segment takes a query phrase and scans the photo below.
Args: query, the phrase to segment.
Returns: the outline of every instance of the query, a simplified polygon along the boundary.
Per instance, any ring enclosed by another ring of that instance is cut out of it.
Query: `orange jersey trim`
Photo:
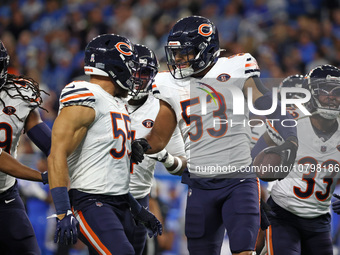
[[[83,93],[85,94],[74,95],[66,98],[60,101],[63,102],[61,103],[68,101],[72,99],[83,97],[90,96],[94,96],[94,94],[92,93]]]
[[[246,64],[245,67],[257,66],[257,64],[255,63],[248,63],[250,64]]]

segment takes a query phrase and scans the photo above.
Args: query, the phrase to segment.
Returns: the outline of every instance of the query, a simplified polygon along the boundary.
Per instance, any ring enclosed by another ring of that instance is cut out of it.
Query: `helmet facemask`
[[[129,94],[132,100],[139,100],[143,98],[147,97],[152,88],[152,84],[154,81],[155,77],[158,72],[159,64],[157,59],[153,51],[146,46],[138,44],[136,44],[135,49],[138,54],[139,58],[139,68],[138,72],[135,72],[133,76],[136,78],[136,83],[133,90]]]
[[[340,80],[338,81],[330,80],[328,81],[324,79],[322,80],[317,80],[313,81],[310,85],[312,97],[311,102],[310,102],[313,108],[316,109],[316,113],[322,117],[326,119],[334,119],[340,116]]]
[[[157,70],[151,67],[147,66],[141,66],[140,70],[132,75],[135,77],[136,81],[133,91],[130,91],[129,94],[132,98],[134,100],[138,100],[148,96],[148,95],[152,88],[152,84],[154,80],[155,75],[157,74]]]
[[[7,71],[9,63],[9,56],[5,47],[4,46],[0,40],[0,88],[6,83],[7,79]]]
[[[174,78],[178,79],[182,79],[190,76],[199,72],[203,70],[205,66],[205,62],[201,58],[201,54],[204,49],[207,46],[202,43],[202,49],[200,52],[195,46],[165,46],[167,60],[170,71]]]

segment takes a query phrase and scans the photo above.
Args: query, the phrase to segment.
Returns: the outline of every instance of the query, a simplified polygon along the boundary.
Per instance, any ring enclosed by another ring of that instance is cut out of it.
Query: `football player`
[[[339,165],[340,131],[338,118],[340,114],[340,70],[334,66],[328,65],[323,65],[315,68],[308,73],[304,79],[303,86],[311,92],[311,99],[306,105],[307,109],[313,114],[309,117],[305,117],[299,110],[295,111],[299,144],[295,164],[291,171],[284,179],[275,182],[271,190],[271,195],[267,202],[271,206],[272,212],[268,215],[272,225],[266,230],[266,247],[269,254],[307,254],[311,255],[326,254],[333,254],[331,235],[330,230],[331,226],[330,212],[331,198],[339,176],[340,165]],[[266,146],[277,145],[283,142],[282,137],[269,125],[267,132],[263,136]],[[253,150],[258,152],[265,148],[262,143],[257,143]],[[340,213],[339,209],[335,209],[335,213]]]
[[[30,223],[22,201],[20,197],[15,177],[38,181],[42,181],[40,173],[21,164],[15,160],[19,139],[24,131],[28,136],[47,156],[49,152],[51,144],[51,131],[41,119],[37,109],[41,107],[42,100],[39,84],[32,79],[22,76],[17,76],[7,73],[10,58],[6,49],[0,40],[0,103],[2,110],[0,113],[0,146],[3,151],[0,157],[0,163],[2,167],[0,174],[0,249],[3,254],[40,254],[40,252],[33,229]],[[43,175],[43,183],[47,183],[47,175]]]
[[[132,75],[139,70],[139,60],[133,44],[126,38],[115,34],[105,34],[96,37],[89,42],[85,50],[85,74],[90,75],[90,82],[82,81],[76,81],[69,84],[62,90],[60,98],[60,110],[52,130],[52,144],[51,153],[48,159],[49,177],[51,192],[56,210],[57,226],[54,241],[63,244],[76,243],[77,235],[88,247],[91,254],[136,254],[131,244],[135,224],[132,215],[150,229],[154,235],[161,234],[161,225],[154,215],[141,206],[129,193],[131,138],[130,127],[131,121],[123,99],[127,97],[129,90],[133,90],[139,79]],[[66,191],[70,177],[70,199]],[[78,221],[80,231],[77,230]]]
[[[144,45],[137,44],[135,47],[139,56],[140,68],[140,72],[142,83],[141,88],[136,88],[140,92],[136,95],[131,93],[131,98],[128,102],[128,110],[131,120],[131,129],[132,139],[143,137],[152,129],[155,119],[159,110],[159,100],[154,97],[151,92],[151,87],[158,70],[159,64],[154,52]],[[138,165],[134,163],[131,165],[130,192],[144,208],[149,208],[149,196],[153,180],[154,171],[157,161],[161,162],[172,175],[181,175],[186,165],[183,139],[178,128],[176,128],[170,141],[166,148],[154,155],[149,155]],[[142,254],[146,239],[146,229],[142,226],[137,226],[134,233],[133,244],[136,254]]]
[[[296,75],[291,75],[287,77],[279,84],[278,91],[278,100],[282,101],[281,100],[282,87],[283,88],[302,88],[302,85],[304,80],[304,76],[299,74],[294,74]],[[256,143],[258,143],[257,148],[263,147],[263,148],[267,146],[262,135],[266,132],[267,128],[265,127],[271,124],[269,121],[266,121],[265,125],[257,126],[252,129],[252,149]],[[287,110],[294,119],[298,118],[299,116],[297,114],[296,107],[295,105],[287,104]],[[289,91],[288,90],[285,96],[286,99],[291,99],[304,97],[305,96],[295,92]],[[256,158],[255,157],[254,153],[258,154],[257,150],[252,151],[252,158]],[[269,182],[271,183],[268,183],[269,188],[272,186],[273,182]],[[264,143],[264,145],[259,144]]]
[[[242,171],[251,164],[250,147],[250,132],[248,123],[248,105],[243,102],[248,99],[260,110],[268,110],[272,104],[272,97],[259,79],[260,71],[255,59],[247,52],[228,57],[219,57],[220,50],[217,27],[205,17],[191,16],[179,20],[173,27],[169,34],[167,43],[165,47],[169,72],[157,74],[154,84],[154,93],[159,92],[160,109],[153,128],[144,139],[135,140],[132,145],[134,160],[145,150],[149,153],[154,153],[163,149],[168,142],[177,124],[184,139],[189,171],[183,171],[182,181],[189,186],[187,202],[185,229],[190,254],[220,254],[221,247],[225,231],[227,228],[232,254],[255,254],[255,245],[260,225],[259,200],[259,183],[254,173]],[[291,150],[292,152],[285,162],[289,166],[295,158],[294,152],[297,147],[296,128],[283,128],[277,123],[276,128],[285,139],[284,145],[272,149],[282,151]],[[277,105],[276,111],[266,117],[278,119],[289,118],[280,114],[281,106]],[[240,109],[244,110],[242,114],[233,114]],[[252,94],[248,93],[248,88],[252,90]]]

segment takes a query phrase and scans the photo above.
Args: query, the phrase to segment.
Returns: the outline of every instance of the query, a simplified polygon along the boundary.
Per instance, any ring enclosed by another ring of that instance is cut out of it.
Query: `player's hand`
[[[149,149],[151,149],[151,146],[150,146],[145,138],[139,138],[141,139],[136,139],[132,141],[131,145],[132,151],[131,156],[131,160],[137,164],[142,162],[144,158],[144,153]]]
[[[145,226],[147,228],[148,234],[150,238],[153,236],[162,235],[162,225],[158,219],[149,211],[143,207],[142,207],[139,213],[135,215],[134,216],[135,220],[139,222]]]
[[[286,139],[286,140],[282,145],[274,147],[270,147],[270,148],[264,150],[265,153],[275,153],[281,156],[282,162],[282,166],[286,166],[289,168],[289,172],[290,171],[295,161],[298,147],[297,137],[291,136]]]
[[[70,210],[68,210],[64,218],[61,219],[57,218],[57,225],[54,240],[55,243],[59,243],[65,245],[75,244],[77,241],[77,227],[79,224],[76,218],[75,218]]]
[[[337,201],[336,199],[336,201],[332,203],[332,207],[333,211],[337,214],[340,214],[340,202],[339,198],[340,200],[340,195],[338,194],[333,194],[334,197],[338,199]]]
[[[46,171],[42,173],[41,174],[43,184],[48,184],[48,172]]]

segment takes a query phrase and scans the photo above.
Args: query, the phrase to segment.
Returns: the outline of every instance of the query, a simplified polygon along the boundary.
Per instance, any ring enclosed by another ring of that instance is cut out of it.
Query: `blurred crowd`
[[[83,74],[83,54],[85,46],[96,35],[106,33],[116,33],[127,37],[134,43],[144,44],[155,51],[162,64],[162,68],[166,70],[164,47],[170,27],[180,18],[191,15],[202,15],[213,21],[219,30],[221,45],[230,55],[242,52],[249,52],[258,60],[262,78],[280,78],[297,73],[304,74],[314,66],[324,63],[338,65],[340,61],[340,1],[332,0],[171,0],[127,0],[123,1],[97,0],[2,0],[0,6],[0,36],[8,50],[11,57],[11,71],[31,76],[56,94],[72,80]]]
[[[261,78],[274,78],[281,79],[294,74],[305,74],[314,67],[325,63],[340,66],[340,0],[135,0],[0,0],[0,38],[4,43],[10,55],[10,64],[9,73],[28,75],[40,83],[40,87],[51,96],[45,96],[43,105],[48,111],[41,111],[43,120],[51,127],[58,111],[58,99],[61,89],[71,81],[80,79],[83,74],[83,66],[84,48],[91,39],[99,34],[114,33],[127,37],[134,43],[143,44],[154,50],[161,64],[161,70],[167,70],[164,48],[169,30],[178,19],[191,15],[205,16],[214,22],[218,29],[222,48],[226,50],[227,56],[242,52],[249,52],[257,59],[261,70]],[[182,234],[181,221],[185,196],[185,188],[176,186],[180,181],[156,171],[156,176],[162,187],[157,198],[161,204],[166,204],[169,208],[163,210],[164,217],[171,215],[165,221],[168,229],[181,234],[176,240],[181,243]],[[50,199],[47,191],[40,190],[36,198],[45,202],[41,205],[47,212]],[[25,155],[34,154],[34,150],[22,142],[21,147],[21,159],[25,162]],[[178,248],[172,243],[167,254],[182,254],[183,245],[177,244]],[[35,221],[46,228],[45,214],[40,218]],[[333,234],[337,237],[340,232],[336,228]],[[36,208],[36,206],[30,207],[32,201],[28,201],[28,208]],[[34,166],[38,161],[34,160],[29,165]],[[44,170],[47,166],[39,166]],[[171,199],[168,194],[174,194]],[[56,247],[49,249],[54,251]]]

